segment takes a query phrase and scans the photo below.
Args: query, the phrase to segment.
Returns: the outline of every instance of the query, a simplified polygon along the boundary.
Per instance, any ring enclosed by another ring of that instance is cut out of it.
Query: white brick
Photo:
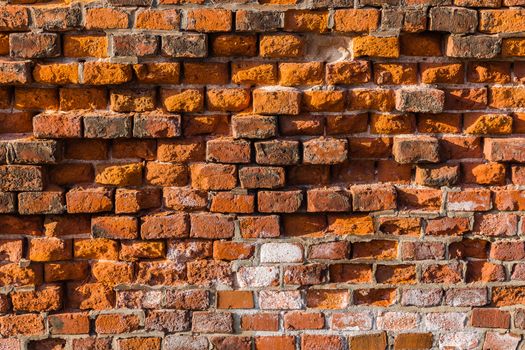
[[[301,245],[292,243],[266,243],[261,246],[260,253],[260,259],[262,263],[284,263],[301,262],[303,259],[303,250]]]
[[[380,330],[396,331],[413,330],[418,327],[418,318],[419,318],[417,313],[403,312],[385,312],[378,315],[377,322],[377,328]]]
[[[338,330],[347,330],[363,331],[372,329],[373,317],[370,312],[345,312],[343,313],[336,313],[332,314],[331,323],[331,329]]]
[[[496,350],[500,349],[509,350],[516,350],[521,339],[519,335],[507,333],[508,334],[503,334],[495,332],[487,332],[485,338],[484,344],[483,346],[483,350]]]
[[[475,332],[456,332],[450,333],[442,334],[439,339],[439,349],[447,348],[451,348],[457,350],[472,350],[477,348],[482,338],[482,334]],[[446,331],[445,329],[441,331]]]
[[[239,286],[243,288],[253,288],[262,287],[275,286],[279,284],[279,271],[278,267],[262,266],[256,267],[241,267],[237,273],[237,278]]]
[[[183,336],[177,335],[169,335],[164,338],[163,345],[163,349],[177,349],[200,350],[204,350],[208,349],[209,343],[206,337],[201,337]]]
[[[443,293],[441,289],[409,289],[403,291],[402,295],[401,304],[407,306],[434,306],[439,305],[442,297]]]
[[[261,309],[277,309],[282,310],[299,309],[303,308],[304,305],[300,291],[261,291],[259,294],[259,305]]]
[[[488,293],[486,288],[453,288],[446,291],[445,300],[445,304],[456,307],[478,306],[482,306],[487,304],[488,297]]]
[[[460,330],[464,328],[467,316],[466,313],[452,312],[435,312],[426,314],[424,318],[424,324],[425,330],[439,331],[443,331]]]

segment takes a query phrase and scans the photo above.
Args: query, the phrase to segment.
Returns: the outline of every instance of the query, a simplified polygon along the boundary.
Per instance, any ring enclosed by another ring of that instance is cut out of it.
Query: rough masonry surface
[[[525,348],[525,13],[525,0],[114,0],[77,2],[6,0],[0,6],[0,350],[316,350],[516,350]]]

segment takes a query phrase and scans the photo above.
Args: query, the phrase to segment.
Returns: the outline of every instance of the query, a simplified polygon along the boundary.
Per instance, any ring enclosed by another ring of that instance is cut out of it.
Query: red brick
[[[191,227],[190,236],[198,238],[207,238],[211,239],[230,238],[234,236],[234,222],[232,216],[217,214],[191,214]]]
[[[420,136],[418,137],[395,137],[394,140],[393,151],[394,159],[399,163],[412,163],[429,162],[434,163],[438,162],[440,158],[439,151],[439,143],[436,138],[425,136]]]
[[[503,241],[499,242],[496,242],[491,245],[490,256],[493,259],[506,261],[519,260],[523,259],[525,256],[525,247],[523,242],[515,241]]]
[[[397,205],[396,202],[396,192],[393,186],[383,185],[357,185],[351,187],[352,197],[353,202],[352,205],[354,211],[371,211],[395,209]]]
[[[106,85],[121,84],[130,81],[132,78],[132,70],[131,65],[119,63],[99,62],[86,62],[84,65],[84,76],[83,81],[85,84],[96,85]]]
[[[253,292],[247,291],[217,291],[217,307],[221,309],[250,309],[254,307]]]
[[[76,138],[82,136],[81,124],[82,120],[80,115],[76,113],[43,113],[33,117],[33,132],[36,137],[43,138]]]
[[[336,188],[321,188],[319,189],[310,189],[307,193],[307,210],[310,212],[326,212],[349,211],[351,208],[350,193],[344,189]]]
[[[92,218],[92,234],[97,237],[117,239],[130,239],[137,238],[138,232],[138,228],[137,219],[133,217],[121,216],[117,217],[105,216],[101,216]]]
[[[324,124],[324,120],[318,116],[298,116],[296,117],[280,117],[280,131],[282,135],[290,136],[299,135],[321,135],[323,132]]]
[[[161,37],[162,45],[162,55],[170,57],[192,58],[199,57],[204,57],[208,54],[207,43],[207,38],[205,34],[187,33],[177,33],[179,34],[168,35],[164,35]],[[162,25],[162,22],[154,24],[157,25]]]
[[[77,312],[73,313],[65,313],[50,315],[48,319],[51,334],[57,334],[61,335],[65,334],[70,335],[84,334],[88,334],[90,329],[89,326],[89,319],[87,313]]]
[[[485,211],[491,209],[491,195],[490,191],[481,189],[472,189],[466,188],[459,192],[448,192],[447,207],[449,211]]]
[[[259,336],[255,338],[255,350],[267,350],[274,349],[278,348],[284,350],[295,350],[295,338],[292,336]]]
[[[267,216],[245,216],[239,217],[239,222],[241,234],[243,238],[263,238],[278,237],[280,234],[279,217],[275,215],[269,215]]]
[[[510,327],[510,318],[511,316],[509,312],[496,309],[481,309],[477,308],[472,310],[471,322],[472,326],[476,327],[489,328],[503,328],[505,329]]]
[[[398,196],[398,206],[404,210],[415,210],[434,211],[439,210],[442,204],[442,191],[440,190],[428,189],[424,188],[418,189],[412,189],[408,188],[402,189],[398,188],[397,192]]]
[[[156,162],[148,162],[146,166],[145,173],[145,179],[149,185],[168,187],[166,186],[185,186],[188,182],[188,170],[185,165],[164,163]]]
[[[191,165],[190,169],[191,173],[191,182],[193,188],[205,190],[228,190],[234,188],[237,182],[237,174],[236,167],[231,165],[213,164],[196,163]]]
[[[279,319],[278,314],[266,313],[257,313],[253,314],[246,314],[241,316],[241,329],[249,331],[277,331],[278,327]]]
[[[96,318],[95,323],[95,329],[97,333],[102,334],[113,334],[126,333],[131,332],[138,329],[140,320],[138,316],[133,314],[101,314]]]
[[[266,213],[279,212],[283,212],[287,213],[296,211],[300,208],[303,198],[301,191],[260,191],[258,194],[258,208],[260,212]]]
[[[431,349],[433,340],[433,337],[431,333],[403,333],[395,336],[394,349],[396,350],[400,350],[404,349],[408,350],[413,349],[411,350],[421,349],[419,350],[426,349]]]

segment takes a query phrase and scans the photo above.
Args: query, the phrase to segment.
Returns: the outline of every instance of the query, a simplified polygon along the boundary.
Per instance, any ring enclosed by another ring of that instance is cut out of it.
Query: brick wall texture
[[[525,112],[525,0],[117,0],[45,3],[38,0],[7,0],[0,7],[0,350],[382,350],[439,349],[516,350],[525,348]]]

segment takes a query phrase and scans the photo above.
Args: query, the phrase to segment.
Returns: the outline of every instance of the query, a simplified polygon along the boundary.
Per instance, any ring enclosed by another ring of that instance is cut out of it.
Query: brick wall
[[[43,3],[39,0],[10,0],[0,8],[0,350],[207,350],[329,350],[440,349],[517,350],[525,332],[525,164],[525,47],[525,0],[336,0],[109,0],[105,2]]]

